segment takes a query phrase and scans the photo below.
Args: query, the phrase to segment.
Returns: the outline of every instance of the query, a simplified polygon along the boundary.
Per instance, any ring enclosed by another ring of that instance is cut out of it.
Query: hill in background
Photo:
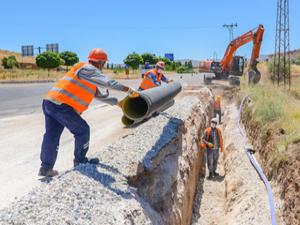
[[[2,60],[2,58],[10,56],[15,56],[18,62],[29,63],[35,63],[35,57],[22,57],[21,53],[14,52],[6,50],[1,50],[0,48],[0,60]]]

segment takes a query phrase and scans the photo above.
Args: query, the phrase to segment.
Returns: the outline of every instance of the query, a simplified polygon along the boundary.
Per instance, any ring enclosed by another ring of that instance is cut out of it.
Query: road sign
[[[23,57],[26,56],[34,56],[34,46],[32,45],[27,45],[25,46],[21,46],[22,51],[22,55]]]
[[[165,56],[165,58],[169,59],[170,61],[174,61],[174,54],[172,53],[166,53]]]
[[[57,44],[47,44],[46,46],[46,50],[51,52],[55,52],[58,53],[59,51],[59,45]]]

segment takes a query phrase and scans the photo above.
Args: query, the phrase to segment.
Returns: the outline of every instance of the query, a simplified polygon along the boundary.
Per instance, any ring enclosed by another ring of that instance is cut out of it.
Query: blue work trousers
[[[42,167],[48,169],[52,169],[56,161],[60,138],[65,126],[74,136],[75,140],[74,158],[77,162],[81,162],[85,159],[89,146],[90,130],[89,126],[85,120],[77,113],[76,113],[72,107],[66,104],[57,105],[47,100],[43,100],[43,110],[45,117],[45,126],[46,132],[45,132],[42,144],[40,158],[42,163],[41,164]]]
[[[219,157],[219,149],[212,149],[208,148],[206,149],[207,153],[207,164],[209,172],[212,173],[216,172],[217,168],[218,161]]]

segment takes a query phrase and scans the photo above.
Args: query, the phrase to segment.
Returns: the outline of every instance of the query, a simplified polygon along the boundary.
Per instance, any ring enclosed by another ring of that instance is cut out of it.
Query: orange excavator
[[[258,58],[259,58],[261,45],[263,39],[264,29],[263,25],[259,25],[258,27],[251,30],[239,37],[230,42],[227,48],[223,58],[221,61],[205,61],[200,62],[199,69],[200,72],[207,70],[206,72],[213,72],[217,79],[227,79],[229,75],[238,76],[242,76],[243,74],[245,61],[244,57],[240,56],[235,56],[235,53],[238,48],[252,41],[253,41],[253,45],[249,68],[248,72],[249,78],[249,83],[258,83],[260,79],[261,75],[257,68]]]

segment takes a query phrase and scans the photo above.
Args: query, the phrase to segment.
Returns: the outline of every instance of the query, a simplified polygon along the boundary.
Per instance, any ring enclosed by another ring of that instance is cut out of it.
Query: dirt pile
[[[282,135],[282,131],[273,132],[269,130],[262,132],[259,124],[254,122],[253,116],[251,113],[251,103],[249,103],[243,113],[242,118],[243,123],[245,126],[249,137],[255,150],[257,150],[260,156],[260,160],[264,170],[268,177],[279,189],[276,194],[284,201],[284,205],[279,214],[283,217],[286,224],[300,225],[300,142],[288,146],[286,150],[287,160],[281,161],[279,165],[274,165],[276,159],[273,154],[275,146],[274,145],[274,141],[278,135]]]

